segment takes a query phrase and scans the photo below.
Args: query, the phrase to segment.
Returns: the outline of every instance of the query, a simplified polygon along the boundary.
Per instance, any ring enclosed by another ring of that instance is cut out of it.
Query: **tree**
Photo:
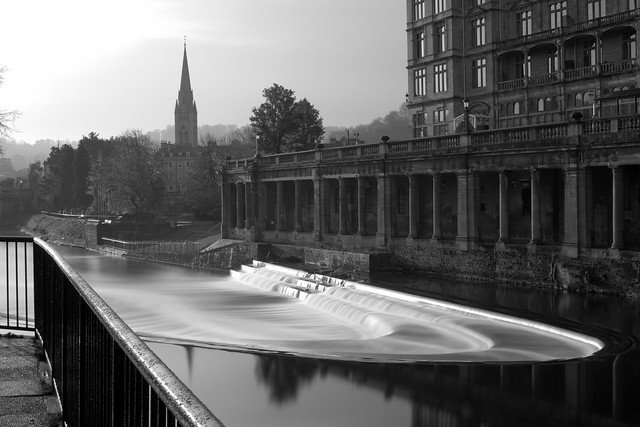
[[[201,149],[199,157],[187,177],[187,188],[190,190],[185,193],[185,204],[193,211],[195,218],[219,220],[221,216],[220,185],[219,168],[221,162],[225,160],[221,155],[217,142],[210,134],[205,139],[201,139]]]
[[[88,150],[84,143],[79,143],[75,153],[73,168],[74,178],[73,198],[75,206],[85,209],[91,202],[91,198],[88,194],[88,181],[91,164]]]
[[[312,148],[321,139],[324,132],[319,112],[305,99],[297,102],[293,91],[277,84],[275,84],[269,88],[264,89],[263,94],[265,101],[258,107],[253,107],[250,120],[255,133],[259,135],[260,150],[266,153],[279,153],[285,151],[292,151],[296,149],[305,149]]]
[[[92,206],[94,210],[100,210],[104,207],[108,212],[122,214],[129,214],[141,216],[155,216],[160,212],[164,201],[164,189],[162,163],[156,154],[156,150],[148,138],[139,131],[135,130],[126,132],[122,135],[114,139],[114,147],[111,157],[100,157],[95,163],[90,173],[89,180],[94,201]]]
[[[19,113],[13,109],[9,111],[0,109],[0,137],[4,137],[8,136],[9,132],[11,131],[11,127],[10,123],[17,117]],[[4,73],[5,69],[4,67],[0,67],[0,85],[2,84],[3,80],[2,74]],[[0,146],[0,156],[4,155],[4,149]]]
[[[294,115],[297,126],[295,131],[290,135],[287,138],[285,151],[297,151],[314,149],[321,140],[324,134],[323,122],[317,109],[305,98],[295,103],[294,111]]]

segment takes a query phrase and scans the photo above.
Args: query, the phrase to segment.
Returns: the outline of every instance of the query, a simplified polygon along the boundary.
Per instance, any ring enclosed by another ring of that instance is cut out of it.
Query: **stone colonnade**
[[[312,244],[321,242],[338,246],[351,238],[354,246],[381,247],[402,243],[411,244],[416,241],[454,241],[459,249],[466,250],[484,242],[495,242],[498,248],[508,243],[528,243],[531,247],[542,243],[562,245],[565,255],[577,256],[579,247],[588,247],[594,240],[587,230],[597,226],[598,221],[606,221],[611,231],[607,243],[613,250],[624,247],[624,167],[610,168],[611,192],[610,213],[596,220],[584,212],[592,212],[598,196],[592,194],[590,168],[572,167],[563,169],[502,170],[475,172],[465,171],[400,175],[315,176],[302,179],[281,179],[229,182],[227,176],[223,184],[223,237],[233,236],[258,241],[271,241]],[[559,181],[542,187],[541,174],[548,181]]]

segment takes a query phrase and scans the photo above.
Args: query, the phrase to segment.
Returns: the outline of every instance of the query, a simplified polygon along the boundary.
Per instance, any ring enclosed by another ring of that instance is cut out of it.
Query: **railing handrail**
[[[34,243],[40,247],[55,261],[67,278],[123,351],[178,421],[183,425],[192,426],[224,426],[221,422],[200,400],[165,364],[138,336],[66,261],[58,252],[40,238],[33,238]]]

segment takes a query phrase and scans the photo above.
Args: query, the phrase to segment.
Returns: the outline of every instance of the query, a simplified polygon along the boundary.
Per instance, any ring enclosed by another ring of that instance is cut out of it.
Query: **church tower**
[[[198,146],[197,115],[197,108],[193,96],[193,92],[191,88],[186,49],[186,42],[185,40],[180,87],[175,106],[175,144],[179,146]]]

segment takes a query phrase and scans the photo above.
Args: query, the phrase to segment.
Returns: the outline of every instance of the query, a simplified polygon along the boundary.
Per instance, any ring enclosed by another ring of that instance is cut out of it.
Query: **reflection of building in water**
[[[409,81],[408,105],[413,117],[414,139],[346,146],[228,161],[223,179],[223,236],[260,241],[350,249],[391,251],[401,263],[430,270],[485,277],[545,282],[553,281],[548,271],[556,256],[637,260],[637,253],[620,253],[620,249],[640,250],[640,126],[636,31],[640,12],[627,2],[588,2],[590,8],[578,7],[580,1],[546,2],[476,2],[407,0],[409,49],[408,61]],[[604,275],[576,273],[574,277],[589,277],[584,282],[616,280],[631,287],[625,273],[612,271]],[[467,262],[459,262],[467,251],[472,251]],[[453,249],[458,260],[446,260]],[[604,270],[618,268],[602,262]]]

